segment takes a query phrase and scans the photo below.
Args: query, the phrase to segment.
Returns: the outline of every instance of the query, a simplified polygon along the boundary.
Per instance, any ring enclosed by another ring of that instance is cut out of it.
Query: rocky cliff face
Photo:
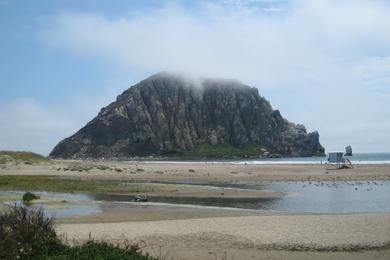
[[[98,116],[72,136],[61,141],[53,150],[50,155],[59,158],[125,158],[135,156],[141,156],[169,154],[173,151],[180,152],[190,151],[203,144],[214,146],[223,145],[239,149],[252,145],[257,145],[262,148],[263,153],[279,154],[285,156],[303,156],[324,155],[324,148],[320,145],[318,132],[308,133],[303,125],[296,125],[283,118],[278,110],[273,110],[269,102],[258,94],[258,90],[232,80],[223,80],[205,79],[194,82],[175,75],[161,73],[152,76],[131,87],[116,98],[117,100],[101,110]]]

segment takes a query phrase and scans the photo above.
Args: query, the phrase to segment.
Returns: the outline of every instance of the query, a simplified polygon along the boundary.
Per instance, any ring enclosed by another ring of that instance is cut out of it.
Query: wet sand
[[[156,196],[172,197],[207,198],[275,198],[282,197],[284,194],[281,192],[262,190],[241,189],[237,188],[227,188],[210,186],[194,185],[176,184],[150,183],[141,183],[137,184],[130,184],[132,185],[139,186],[139,191],[135,193],[139,195]]]
[[[253,216],[275,214],[273,213],[264,211],[241,209],[235,208],[221,207],[201,206],[191,205],[159,203],[140,203],[130,202],[125,204],[112,202],[101,204],[102,212],[86,216],[76,216],[57,219],[57,223],[104,223],[127,222],[134,222],[166,220],[196,219],[203,218],[231,217],[234,216]]]

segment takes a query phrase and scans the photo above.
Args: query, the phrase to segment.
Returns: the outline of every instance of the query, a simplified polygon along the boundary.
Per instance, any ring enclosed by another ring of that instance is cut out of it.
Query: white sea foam
[[[289,159],[283,160],[250,160],[244,161],[240,160],[220,161],[167,161],[163,160],[159,161],[158,160],[150,161],[143,161],[143,163],[154,163],[177,164],[226,164],[243,165],[247,164],[248,165],[267,165],[290,164],[326,164],[327,161],[325,157],[323,160],[287,160]],[[350,161],[354,164],[363,165],[371,165],[390,164],[390,160],[352,160]]]

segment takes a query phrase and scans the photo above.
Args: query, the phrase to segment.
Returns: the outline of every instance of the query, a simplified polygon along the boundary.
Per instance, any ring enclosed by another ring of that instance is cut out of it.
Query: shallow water
[[[364,181],[342,182],[313,182],[309,181],[289,182],[252,182],[238,181],[230,183],[228,186],[234,187],[281,191],[287,193],[287,195],[279,199],[260,201],[246,206],[258,209],[279,211],[284,212],[294,212],[298,213],[302,212],[317,213],[352,213],[375,212],[390,212],[390,181]]]
[[[199,198],[159,197],[157,196],[149,197],[149,202],[161,202],[179,204],[190,204],[206,206],[235,207],[234,208],[252,209],[272,211],[292,213],[357,213],[380,212],[390,212],[390,181],[362,181],[340,182],[328,182],[324,181],[320,182],[302,181],[293,182],[279,181],[233,181],[235,182],[212,183],[191,183],[196,185],[217,186],[222,187],[279,191],[287,194],[280,198],[251,198],[247,199],[237,198]],[[111,201],[131,201],[133,197],[128,195],[94,194],[94,198],[98,200]],[[180,184],[191,184],[188,181]]]
[[[47,200],[52,201],[54,200],[58,202],[54,204],[47,204],[38,202],[31,205],[31,206],[36,208],[41,207],[45,208],[46,212],[50,215],[60,218],[76,216],[86,216],[102,212],[102,210],[99,205],[96,204],[91,196],[87,194],[81,193],[70,193],[48,192],[36,192],[32,192],[40,197],[40,200]],[[0,194],[13,194],[20,195],[20,199],[24,193],[23,191],[0,191]],[[22,204],[21,200],[17,200],[15,201],[10,201],[6,204],[11,205],[15,204],[18,205]],[[62,201],[66,201],[68,203],[63,203]]]
[[[149,202],[154,202],[176,204],[185,204],[205,206],[230,207],[236,208],[262,210],[286,213],[356,213],[385,212],[390,213],[390,181],[375,181],[321,182],[299,181],[295,182],[287,181],[232,181],[234,182],[198,183],[184,183],[197,185],[216,186],[227,188],[238,188],[249,189],[268,190],[284,192],[286,195],[280,198],[252,198],[248,199],[220,198],[186,198],[153,196],[149,197]],[[34,206],[44,206],[50,214],[54,214],[57,217],[85,216],[105,211],[109,207],[104,207],[111,203],[116,202],[132,202],[135,195],[111,194],[62,193],[46,192],[34,192],[44,199],[50,199],[66,200],[73,203],[57,204],[54,206],[36,203]],[[134,208],[134,204],[123,203],[123,208],[129,207]],[[23,194],[20,190],[12,193]]]

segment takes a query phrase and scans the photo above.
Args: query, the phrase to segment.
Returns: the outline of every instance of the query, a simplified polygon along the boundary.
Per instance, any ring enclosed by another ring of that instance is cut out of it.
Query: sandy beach
[[[341,169],[337,170],[324,164],[246,164],[212,163],[178,163],[156,162],[150,163],[146,162],[126,161],[84,161],[62,160],[56,160],[46,164],[30,165],[7,165],[0,167],[0,175],[46,175],[92,179],[140,180],[167,181],[183,181],[187,180],[196,181],[215,181],[238,180],[286,180],[297,181],[301,180],[324,181],[377,180],[390,180],[390,164],[364,165],[355,165],[353,169]],[[105,166],[109,168],[102,170],[93,168],[87,172],[71,171],[64,171],[64,168],[75,165],[88,166]],[[120,173],[114,169],[121,169]]]
[[[175,259],[215,259],[215,255],[222,256],[226,254],[227,259],[262,259],[268,255],[275,257],[283,255],[286,250],[292,251],[293,256],[309,259],[314,256],[325,259],[331,255],[351,259],[356,256],[346,252],[359,251],[358,255],[368,257],[376,255],[381,259],[388,257],[390,242],[390,214],[354,214],[352,215],[298,215],[227,217],[185,220],[165,221],[131,222],[96,224],[63,224],[58,227],[59,233],[65,233],[68,238],[78,241],[87,240],[90,236],[96,239],[101,239],[118,242],[129,241],[138,243],[144,246],[144,250],[154,255],[166,255]],[[324,252],[333,252],[329,255]]]

